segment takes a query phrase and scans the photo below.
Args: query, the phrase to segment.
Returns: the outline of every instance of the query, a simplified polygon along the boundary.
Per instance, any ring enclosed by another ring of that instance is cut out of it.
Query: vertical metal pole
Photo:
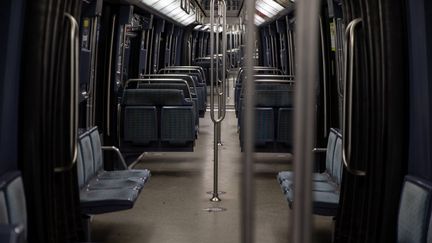
[[[324,23],[321,16],[319,16],[320,30],[321,50],[322,59],[323,81],[323,95],[324,103],[323,101],[324,115],[324,122],[323,137],[327,137],[328,132],[327,123],[327,112],[328,114],[327,107],[327,76],[326,55],[325,47],[324,30]]]
[[[215,90],[214,81],[214,61],[215,57],[214,52],[214,35],[215,31],[214,26],[214,0],[211,0],[210,3],[210,86],[211,84],[210,91],[210,111],[211,119],[214,124],[214,175],[213,192],[212,196],[211,201],[216,202],[221,201],[218,194],[218,145],[217,128],[219,123],[225,118],[226,111],[223,106],[217,108],[223,111],[221,115],[216,118],[215,117],[214,107],[215,103],[214,98],[214,88]],[[217,94],[219,98],[219,89]],[[218,82],[218,80],[215,81]]]
[[[315,134],[315,84],[318,77],[318,15],[320,4],[320,0],[303,0],[298,2],[297,15],[297,38],[298,48],[296,48],[297,72],[297,79],[302,81],[297,83],[295,93],[295,107],[294,134],[295,138],[294,145],[294,181],[295,186],[294,197],[295,199],[293,217],[293,243],[307,243],[311,242],[312,222],[312,196],[313,142]]]
[[[226,5],[224,0],[223,3],[223,20],[222,39],[222,66],[223,70],[222,74],[223,78],[223,82],[225,82],[226,83],[224,92],[226,92],[226,96],[229,98],[230,97],[229,88],[228,82],[227,84],[226,74],[227,67],[226,63],[227,43],[227,23],[226,18],[227,20],[226,14],[227,16],[226,9]]]
[[[221,8],[219,0],[218,2],[218,9],[216,30],[216,79],[217,89],[218,97],[217,95],[218,105],[218,118],[221,114],[221,97],[222,95],[220,90],[220,86],[219,67],[219,52],[220,54],[219,47],[219,32],[220,22]],[[220,136],[221,126],[219,122],[217,125],[217,130],[216,134],[218,143],[218,145],[222,145],[220,140]]]
[[[255,137],[254,133],[255,121],[254,97],[255,91],[254,76],[254,72],[253,68],[254,64],[255,35],[254,14],[255,16],[255,0],[245,0],[246,14],[245,18],[246,22],[246,46],[244,56],[246,73],[244,82],[245,88],[245,103],[244,124],[241,125],[245,127],[244,142],[243,165],[242,192],[242,243],[254,243],[254,183],[253,179],[254,167],[254,153],[253,155]]]
[[[111,121],[111,87],[112,67],[113,48],[114,42],[115,25],[116,21],[116,15],[113,16],[112,24],[110,44],[109,53],[109,61],[108,68],[107,81],[108,79],[107,86],[107,96],[106,105],[107,109],[106,116],[106,122],[107,122],[106,126],[106,130],[107,136],[110,136],[111,126],[110,119]]]

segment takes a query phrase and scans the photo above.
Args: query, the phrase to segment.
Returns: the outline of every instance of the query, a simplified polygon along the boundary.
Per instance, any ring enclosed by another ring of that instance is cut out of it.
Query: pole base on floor
[[[214,194],[212,198],[209,200],[212,202],[220,202],[221,200],[218,196],[217,194]]]

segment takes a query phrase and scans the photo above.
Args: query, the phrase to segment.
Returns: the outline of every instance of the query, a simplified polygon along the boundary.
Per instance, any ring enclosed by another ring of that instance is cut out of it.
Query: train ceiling
[[[203,24],[204,17],[209,16],[210,8],[210,0],[137,0],[141,3],[178,23],[185,26],[195,23]],[[260,25],[270,20],[284,10],[288,8],[292,8],[294,6],[295,0],[256,0],[256,5],[255,24]],[[227,7],[227,17],[240,17],[244,10],[243,6],[244,0],[225,0]]]

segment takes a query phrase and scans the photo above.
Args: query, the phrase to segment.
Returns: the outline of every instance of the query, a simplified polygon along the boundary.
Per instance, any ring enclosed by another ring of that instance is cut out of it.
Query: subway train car
[[[129,243],[147,242],[208,243],[222,242],[311,243],[432,243],[432,0],[84,0],[1,0],[0,5],[0,127],[0,243],[73,243],[84,242]]]

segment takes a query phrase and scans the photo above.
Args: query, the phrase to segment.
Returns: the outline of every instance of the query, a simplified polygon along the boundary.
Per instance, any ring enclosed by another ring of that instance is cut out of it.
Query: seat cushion
[[[316,191],[314,192],[313,193],[313,213],[316,214],[326,216],[335,216],[337,213],[339,201],[339,193],[335,192],[322,192]],[[294,191],[289,189],[285,195],[288,202],[291,208],[293,206],[294,198]]]
[[[279,172],[277,177],[280,184],[282,184],[282,182],[286,180],[293,181],[294,177],[292,176],[294,175],[293,171],[281,171],[283,172]],[[327,181],[330,179],[329,175],[326,173],[313,173],[312,177],[314,182]]]
[[[80,204],[82,213],[89,215],[95,214],[99,214],[124,210],[132,208],[138,196],[139,192],[138,190],[130,189],[117,189],[95,190],[88,190],[82,189],[80,192]]]
[[[141,180],[137,178],[138,179],[130,178],[122,178],[102,179],[102,180],[95,177],[90,181],[89,181],[85,187],[89,190],[111,189],[123,189],[121,188],[129,189],[133,189],[140,190],[144,187],[144,182]]]
[[[338,208],[339,202],[339,193],[337,192],[326,192],[315,191],[313,194],[314,201],[313,202],[313,213],[316,214],[326,216],[336,216]]]
[[[333,183],[329,182],[322,181],[318,182],[313,182],[312,186],[312,190],[315,192],[337,192],[338,190],[337,186]],[[288,190],[293,190],[294,188],[294,184],[292,181],[286,180],[282,182],[281,186],[285,194],[287,191]]]
[[[125,178],[138,179],[145,182],[149,179],[151,175],[149,170],[145,169],[133,169],[129,170],[125,170],[107,171],[103,171],[98,174],[98,178],[102,180],[107,179],[118,179]]]

